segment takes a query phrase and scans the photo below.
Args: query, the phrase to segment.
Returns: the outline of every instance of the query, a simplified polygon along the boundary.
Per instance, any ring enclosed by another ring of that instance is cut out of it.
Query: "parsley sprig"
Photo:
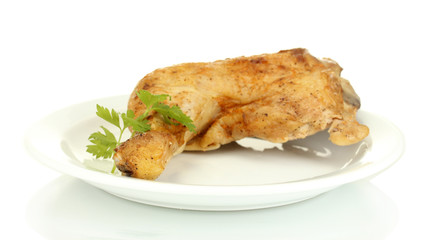
[[[87,145],[87,152],[90,153],[97,158],[108,159],[112,157],[115,152],[115,148],[121,144],[124,131],[130,127],[133,129],[132,136],[133,136],[137,133],[142,133],[150,131],[151,127],[147,119],[151,112],[154,111],[160,114],[165,122],[169,124],[177,125],[181,124],[187,127],[191,132],[195,132],[195,126],[189,116],[183,113],[181,109],[176,105],[170,106],[163,103],[167,100],[171,100],[171,96],[167,95],[168,94],[155,95],[145,90],[140,90],[137,95],[141,101],[145,104],[146,108],[145,112],[136,118],[134,111],[130,110],[125,113],[121,113],[117,112],[113,109],[110,110],[97,104],[96,108],[97,110],[96,115],[118,128],[120,132],[118,138],[109,130],[102,126],[100,127],[103,132],[99,131],[91,134],[88,139],[93,144]],[[114,172],[116,168],[115,164],[113,164],[112,173]]]

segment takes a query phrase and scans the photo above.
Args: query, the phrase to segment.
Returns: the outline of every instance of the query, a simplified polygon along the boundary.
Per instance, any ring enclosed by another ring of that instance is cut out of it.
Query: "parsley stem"
[[[148,106],[143,114],[143,115],[142,119],[146,119],[148,116],[150,112],[151,110],[152,112],[152,106],[149,107]]]
[[[115,148],[119,146],[121,143],[121,139],[123,134],[125,130],[125,126],[122,128],[120,128],[120,134],[118,138],[117,143],[115,147]],[[113,160],[113,164],[111,172],[112,174],[114,173],[116,169],[116,165],[113,159],[111,160]]]
[[[121,130],[120,133],[117,143],[117,144],[116,148],[120,143],[121,145],[121,140],[123,133],[125,129],[125,127],[120,129]]]

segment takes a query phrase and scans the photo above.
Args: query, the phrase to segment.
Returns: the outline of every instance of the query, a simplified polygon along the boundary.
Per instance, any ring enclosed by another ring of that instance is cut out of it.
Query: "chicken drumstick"
[[[169,104],[176,104],[193,120],[196,127],[196,133],[192,133],[183,126],[166,124],[158,114],[154,113],[149,117],[153,130],[129,139],[118,147],[114,156],[115,163],[120,171],[129,176],[146,179],[156,179],[162,172],[172,156],[186,150],[199,150],[204,151],[217,149],[222,145],[247,137],[255,137],[278,143],[306,137],[328,128],[331,142],[338,145],[349,145],[364,139],[369,133],[369,129],[356,121],[356,112],[360,106],[360,100],[348,81],[340,76],[342,68],[335,62],[329,59],[320,60],[310,55],[306,49],[291,49],[272,54],[266,54],[222,60],[208,63],[186,63],[155,70],[144,77],[137,85],[130,97],[128,108],[134,111],[137,117],[145,111],[145,107],[135,93],[143,89],[155,94],[170,94],[172,100]]]

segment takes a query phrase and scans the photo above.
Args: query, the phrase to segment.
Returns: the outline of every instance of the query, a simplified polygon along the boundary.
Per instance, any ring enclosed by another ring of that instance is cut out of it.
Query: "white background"
[[[246,213],[187,213],[142,206],[152,215],[140,216],[130,214],[137,223],[141,217],[156,219],[149,225],[141,226],[141,234],[127,235],[127,239],[168,239],[191,236],[196,231],[203,235],[230,238],[257,238],[265,236],[277,239],[429,239],[427,228],[429,167],[427,151],[428,69],[429,61],[428,8],[423,1],[159,1],[148,3],[140,1],[0,1],[0,20],[1,138],[2,160],[0,216],[2,220],[1,235],[8,239],[67,239],[59,236],[75,229],[98,229],[99,237],[81,239],[121,239],[108,234],[126,224],[127,218],[121,218],[121,222],[112,222],[120,208],[140,213],[141,208],[125,201],[112,200],[101,193],[92,193],[87,185],[49,169],[32,159],[22,146],[24,133],[31,123],[56,110],[72,104],[99,98],[130,93],[139,79],[156,68],[189,61],[210,61],[238,56],[272,52],[297,47],[307,48],[314,56],[333,58],[344,68],[342,75],[351,81],[362,100],[362,109],[385,116],[397,125],[406,136],[407,148],[403,158],[389,169],[370,181],[351,184],[312,202],[280,209],[277,215],[271,210]],[[96,220],[92,214],[73,214],[74,209],[82,211],[85,207],[83,201],[97,207],[96,198],[110,200],[108,207],[98,209],[103,219]],[[41,200],[43,196],[58,208],[70,209],[49,219],[42,213],[50,207]],[[240,219],[240,214],[247,218],[249,226],[235,225]],[[59,185],[61,195],[54,202],[49,196],[56,193]],[[362,214],[379,220],[367,224]],[[87,197],[77,201],[72,197],[87,192]],[[334,201],[337,197],[347,199],[347,204]],[[272,222],[262,217],[274,215]],[[164,216],[166,222],[153,216]],[[204,221],[194,221],[194,217]]]

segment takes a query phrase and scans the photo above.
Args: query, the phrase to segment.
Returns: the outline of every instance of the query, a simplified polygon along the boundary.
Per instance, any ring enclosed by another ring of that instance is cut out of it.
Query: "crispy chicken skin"
[[[157,114],[151,115],[152,130],[129,139],[118,147],[114,156],[115,163],[120,171],[129,176],[146,179],[156,179],[162,172],[171,157],[185,150],[204,151],[217,149],[222,145],[247,137],[255,137],[273,142],[282,143],[296,139],[304,138],[317,132],[328,129],[331,141],[338,145],[349,145],[361,141],[369,134],[369,129],[356,121],[356,112],[360,106],[360,99],[348,81],[340,76],[342,68],[335,62],[329,59],[320,60],[310,55],[306,49],[297,48],[278,52],[274,54],[265,54],[248,57],[241,57],[206,63],[186,63],[155,70],[144,77],[137,85],[130,97],[128,108],[134,111],[137,117],[145,111],[145,107],[135,93],[142,89],[147,90],[154,94],[169,94],[173,100],[167,103],[177,105],[195,122],[197,133],[192,133],[182,126],[166,125]]]

